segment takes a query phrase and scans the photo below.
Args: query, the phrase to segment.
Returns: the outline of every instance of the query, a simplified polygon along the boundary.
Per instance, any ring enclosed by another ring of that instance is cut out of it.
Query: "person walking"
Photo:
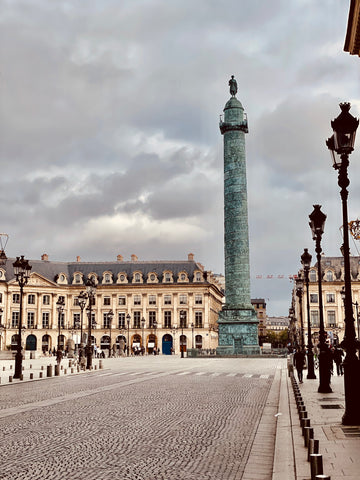
[[[343,375],[343,369],[342,358],[344,354],[342,349],[336,346],[333,355],[334,361],[336,365],[337,370],[337,374],[338,376]]]
[[[299,383],[303,383],[303,372],[305,361],[305,351],[299,347],[298,347],[296,352],[294,356],[294,365],[297,371],[298,379],[299,379]]]

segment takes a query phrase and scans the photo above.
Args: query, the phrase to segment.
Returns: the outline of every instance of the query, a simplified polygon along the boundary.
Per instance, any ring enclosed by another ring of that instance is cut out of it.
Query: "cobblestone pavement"
[[[181,359],[177,357],[146,357],[142,358],[109,359],[104,361],[105,370],[71,376],[63,376],[39,381],[4,385],[0,389],[1,406],[0,415],[2,455],[0,480],[121,480],[150,480],[203,479],[230,480],[241,479],[276,370],[284,366],[285,359]]]

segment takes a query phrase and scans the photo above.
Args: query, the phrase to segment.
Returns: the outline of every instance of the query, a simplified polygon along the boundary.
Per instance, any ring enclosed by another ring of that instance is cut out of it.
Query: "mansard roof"
[[[323,273],[326,269],[330,269],[334,270],[337,279],[340,279],[341,275],[341,271],[343,270],[344,266],[344,260],[342,256],[334,257],[323,256],[321,259],[321,266]],[[352,277],[356,277],[358,273],[360,265],[360,256],[350,256],[350,268]],[[312,266],[317,268],[317,262]]]
[[[160,281],[165,270],[174,273],[174,281],[180,272],[186,272],[191,281],[195,271],[203,271],[202,265],[193,260],[183,261],[171,261],[167,260],[163,261],[123,261],[101,262],[62,262],[43,260],[29,260],[29,263],[32,267],[31,273],[35,272],[52,281],[56,281],[58,275],[62,273],[66,275],[71,282],[75,273],[82,273],[86,278],[91,273],[95,273],[100,280],[104,272],[111,272],[115,278],[120,273],[126,273],[131,278],[134,272],[142,272],[145,279],[148,273],[154,273],[158,275]],[[13,258],[8,258],[4,267],[6,271],[6,280],[8,281],[14,278],[14,273],[12,264],[16,260]],[[206,275],[204,271],[204,279],[206,282]]]

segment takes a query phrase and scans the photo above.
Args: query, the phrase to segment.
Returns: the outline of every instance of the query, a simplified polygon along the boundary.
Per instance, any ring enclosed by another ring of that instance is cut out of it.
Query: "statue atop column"
[[[234,75],[232,75],[230,81],[229,79],[230,93],[233,97],[236,95],[237,91],[237,83],[234,77]]]

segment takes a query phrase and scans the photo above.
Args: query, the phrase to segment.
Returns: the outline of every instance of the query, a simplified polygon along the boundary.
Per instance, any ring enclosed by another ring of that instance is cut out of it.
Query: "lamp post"
[[[65,304],[64,298],[61,295],[56,303],[58,314],[58,331],[57,352],[57,360],[59,364],[61,362],[62,354],[62,350],[60,347],[61,327],[61,322]]]
[[[307,350],[308,368],[307,379],[316,379],[314,368],[314,360],[312,338],[311,332],[310,313],[309,286],[309,272],[311,264],[312,257],[307,248],[305,248],[303,253],[301,256],[301,262],[303,266],[305,281],[306,290],[307,308],[307,321],[308,339]]]
[[[331,393],[332,391],[330,384],[331,374],[330,357],[330,353],[326,344],[326,336],[324,326],[323,312],[322,289],[321,253],[322,251],[321,244],[321,240],[324,230],[326,215],[321,210],[321,205],[314,205],[314,210],[309,216],[310,220],[309,224],[312,232],[313,240],[315,240],[316,246],[315,250],[317,255],[318,284],[319,306],[320,327],[319,334],[319,346],[320,350],[319,359],[319,382],[318,393]]]
[[[182,334],[180,341],[180,344],[181,358],[184,358],[184,323],[186,320],[186,312],[183,310],[181,310],[180,313],[180,323]]]
[[[86,305],[86,300],[87,296],[85,292],[82,291],[78,296],[78,302],[81,310],[80,323],[80,339],[79,358],[79,362],[81,366],[81,359],[84,355],[84,350],[83,352],[84,347],[83,340],[83,312]]]
[[[112,341],[111,337],[112,329],[112,322],[114,315],[114,314],[111,308],[107,314],[107,318],[109,327],[109,358],[112,357],[112,345],[111,347]]]
[[[127,328],[128,332],[127,339],[127,356],[129,356],[129,347],[130,349],[129,341],[129,337],[130,321],[131,319],[130,314],[127,314],[126,318],[127,322]]]
[[[173,351],[175,355],[175,345],[176,347],[175,343],[176,333],[177,328],[175,326],[172,328],[173,340]]]
[[[96,291],[96,285],[94,280],[91,276],[86,283],[87,297],[89,301],[88,312],[88,334],[86,350],[87,362],[86,368],[90,370],[92,367],[92,346],[91,339],[92,317],[92,306],[96,302],[94,302]]]
[[[23,256],[15,258],[17,259],[13,264],[15,278],[18,283],[20,287],[20,305],[19,318],[18,329],[17,348],[17,352],[15,358],[15,370],[13,378],[20,378],[22,374],[22,361],[23,357],[22,352],[22,343],[21,339],[22,331],[22,306],[23,290],[24,286],[28,283],[29,278],[32,267],[27,260]]]
[[[146,322],[145,318],[143,316],[141,320],[142,334],[142,354],[145,350],[144,343],[144,330]]]
[[[346,352],[344,363],[345,412],[342,418],[343,425],[360,425],[360,412],[359,405],[360,401],[359,360],[356,354],[356,349],[360,347],[356,337],[352,305],[350,261],[347,202],[348,194],[347,188],[350,182],[348,177],[349,155],[353,151],[354,147],[356,132],[359,124],[359,120],[352,116],[349,111],[351,106],[350,103],[340,103],[341,114],[331,122],[333,134],[326,142],[331,154],[333,162],[333,168],[338,171],[338,184],[341,189],[340,194],[342,203],[343,236],[345,295],[345,333],[342,345]]]
[[[191,325],[192,333],[192,349],[194,349],[194,324],[192,321]]]
[[[304,347],[304,335],[303,314],[303,307],[302,303],[304,284],[303,280],[300,276],[295,280],[296,286],[296,294],[299,299],[299,306],[300,326],[300,342],[301,348],[303,351]]]

